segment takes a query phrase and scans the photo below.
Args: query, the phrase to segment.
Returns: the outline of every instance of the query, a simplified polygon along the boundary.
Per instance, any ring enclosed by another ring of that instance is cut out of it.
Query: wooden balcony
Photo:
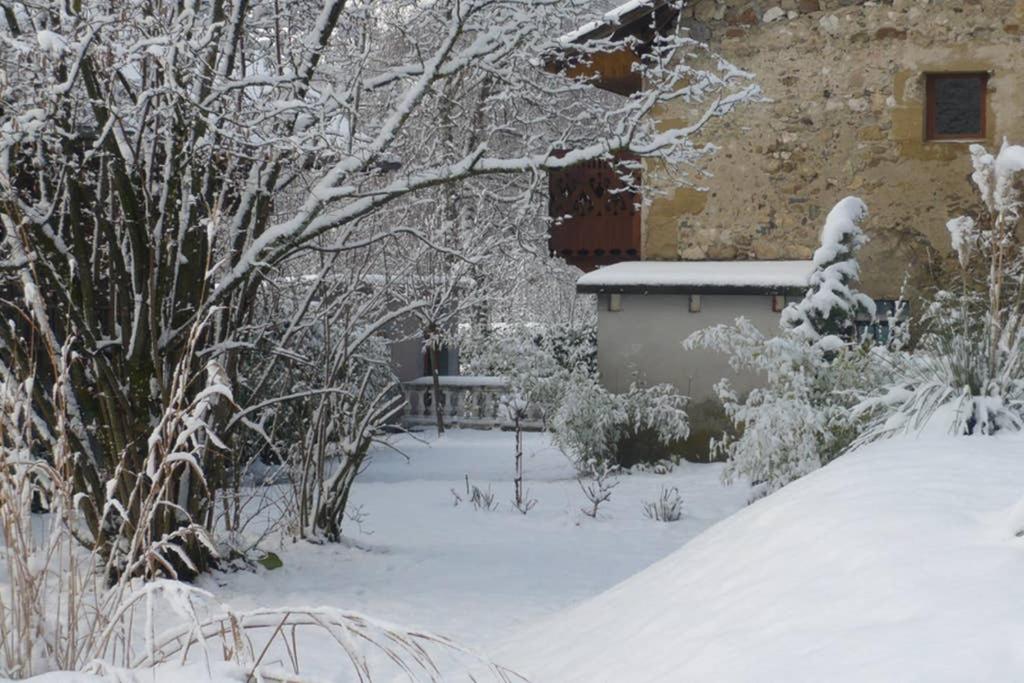
[[[634,190],[640,185],[639,169],[631,171],[635,178],[632,188],[621,179],[622,165],[603,160],[592,160],[549,174],[549,212],[553,220],[549,238],[549,251],[585,271],[617,262],[640,259],[641,227],[640,193]],[[618,161],[636,161],[635,157],[620,154]]]

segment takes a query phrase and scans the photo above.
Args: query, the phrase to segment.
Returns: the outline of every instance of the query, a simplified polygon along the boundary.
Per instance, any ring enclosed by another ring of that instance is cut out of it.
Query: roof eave
[[[625,294],[648,295],[683,295],[690,294],[713,295],[802,295],[806,290],[806,285],[687,285],[671,284],[667,285],[649,284],[609,285],[589,284],[577,284],[576,289],[577,294]]]
[[[592,29],[583,33],[571,34],[572,38],[566,42],[566,46],[585,44],[590,41],[603,39],[612,36],[617,32],[650,15],[669,4],[673,4],[673,0],[653,0],[653,2],[638,7],[617,17],[613,20],[604,20]],[[685,2],[674,1],[682,6]]]

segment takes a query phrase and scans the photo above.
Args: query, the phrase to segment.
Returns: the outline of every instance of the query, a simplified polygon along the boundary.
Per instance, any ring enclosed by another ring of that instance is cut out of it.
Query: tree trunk
[[[428,351],[430,358],[435,413],[437,430],[439,435],[443,435],[445,431],[444,418],[444,407],[439,377],[439,351],[436,345],[432,339],[428,345]]]

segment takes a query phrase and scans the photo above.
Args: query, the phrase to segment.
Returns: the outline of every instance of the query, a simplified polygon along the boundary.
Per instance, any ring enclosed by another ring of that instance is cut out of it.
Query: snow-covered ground
[[[536,683],[584,681],[1024,681],[1024,538],[1016,536],[1024,521],[1024,438],[1016,437],[928,438],[882,442],[847,456],[739,512],[658,563],[598,597],[526,629],[491,651],[495,657],[520,671]]]
[[[500,431],[452,430],[439,439],[433,432],[395,438],[394,446],[406,455],[381,447],[374,452],[371,465],[354,486],[353,503],[365,512],[362,535],[352,522],[347,531],[353,543],[346,545],[285,544],[278,552],[284,563],[279,570],[214,574],[201,580],[201,585],[234,610],[281,606],[330,606],[359,611],[403,626],[418,626],[447,636],[479,650],[506,636],[512,630],[602,592],[672,552],[711,525],[744,506],[750,491],[745,485],[724,486],[720,483],[721,465],[683,463],[670,474],[624,474],[595,521],[579,512],[585,502],[568,459],[540,432],[525,435],[526,485],[537,506],[524,516],[513,508],[514,434]],[[659,523],[643,517],[642,502],[656,499],[663,486],[678,488],[684,499],[684,519],[675,523]],[[475,511],[465,498],[465,476],[472,484],[494,492],[497,511]],[[456,508],[452,488],[464,499]]]
[[[367,533],[346,545],[285,544],[282,569],[207,575],[201,584],[232,610],[297,606],[343,608],[445,634],[538,683],[704,681],[1024,681],[1024,581],[1024,436],[959,438],[935,436],[881,442],[845,457],[746,508],[747,487],[722,487],[717,465],[685,464],[669,475],[644,474],[623,476],[600,520],[587,519],[578,510],[583,502],[570,466],[542,433],[527,435],[527,479],[538,506],[525,517],[511,508],[512,434],[454,431],[440,439],[398,438],[395,443],[409,458],[381,449],[357,488],[355,505],[362,505]],[[338,672],[338,654],[327,638],[315,635],[301,644],[304,673],[327,680],[349,680]],[[678,486],[686,500],[686,517],[679,523],[659,524],[642,517],[641,501],[653,499],[663,486]],[[494,490],[500,509],[476,512],[465,502],[453,507],[452,488],[463,495],[467,473],[473,484]],[[169,664],[158,669],[157,683],[206,679],[201,662],[179,671]],[[219,680],[233,680],[239,670],[226,670]],[[74,680],[59,674],[48,681]]]

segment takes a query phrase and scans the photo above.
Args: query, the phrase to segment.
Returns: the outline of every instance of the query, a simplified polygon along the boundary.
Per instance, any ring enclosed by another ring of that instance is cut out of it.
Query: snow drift
[[[496,651],[495,658],[528,676],[534,683],[584,681],[901,681],[1024,680],[1024,538],[1015,536],[1024,523],[1020,501],[1024,494],[1024,439],[1019,437],[929,438],[881,442],[845,457],[724,520],[670,556],[605,593],[519,634]]]

